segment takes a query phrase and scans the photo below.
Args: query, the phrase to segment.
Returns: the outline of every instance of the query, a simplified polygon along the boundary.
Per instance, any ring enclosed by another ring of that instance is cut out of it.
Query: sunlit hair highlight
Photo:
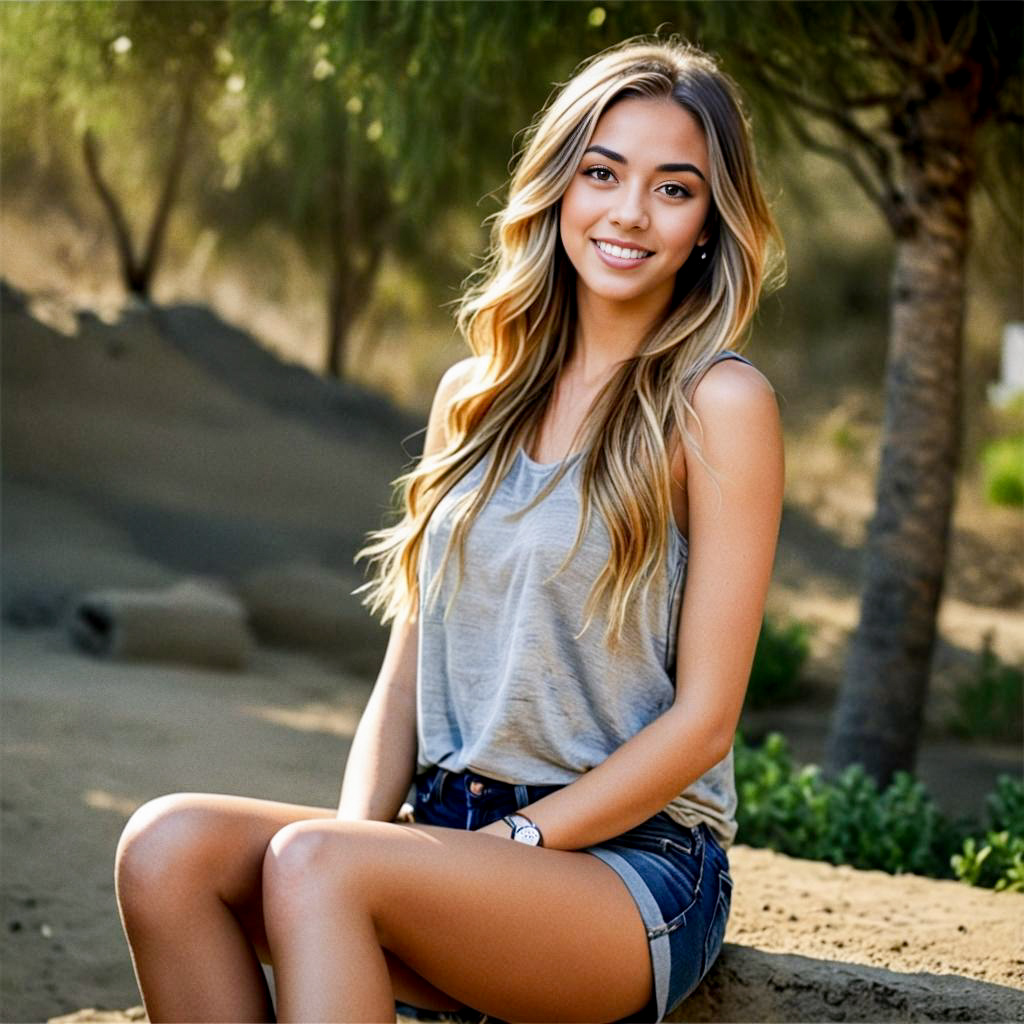
[[[491,216],[490,248],[482,266],[468,277],[455,319],[475,358],[445,410],[446,446],[393,481],[405,511],[398,523],[377,531],[355,558],[367,556],[379,567],[375,577],[356,591],[370,590],[364,601],[385,623],[402,614],[414,622],[423,602],[435,601],[452,552],[458,550],[458,577],[444,611],[446,617],[463,578],[465,538],[474,518],[509,471],[521,445],[528,448],[572,347],[576,323],[574,272],[559,238],[560,205],[604,111],[629,97],[671,98],[694,116],[704,131],[710,163],[707,260],[694,254],[678,272],[672,307],[602,388],[569,451],[583,450],[580,518],[575,542],[556,574],[568,567],[587,530],[594,505],[607,526],[611,554],[584,603],[582,635],[600,609],[605,619],[604,641],[610,650],[618,649],[631,604],[666,565],[672,520],[669,442],[675,430],[716,479],[687,423],[691,417],[703,431],[691,401],[693,384],[718,353],[742,342],[763,291],[784,280],[783,243],[759,182],[750,125],[735,84],[707,53],[675,37],[632,37],[588,59],[554,93],[526,133],[504,208]],[[457,482],[489,454],[490,460],[479,484],[459,497],[452,510],[452,533],[439,569],[421,596],[418,569],[427,524],[436,506]],[[521,515],[546,496],[569,467],[564,463]]]

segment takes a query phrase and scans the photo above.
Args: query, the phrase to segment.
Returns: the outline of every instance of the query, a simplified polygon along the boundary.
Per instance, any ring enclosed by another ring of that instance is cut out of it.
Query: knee
[[[318,900],[328,891],[335,894],[354,877],[359,865],[358,842],[351,841],[356,838],[336,826],[327,830],[320,821],[301,821],[291,823],[277,831],[267,846],[263,859],[262,876],[264,905],[269,909],[275,907],[282,909],[308,904],[309,900]]]
[[[182,884],[190,874],[190,868],[200,860],[209,829],[204,829],[204,820],[207,816],[194,794],[174,793],[155,798],[141,805],[130,817],[122,830],[115,853],[115,884],[118,900],[122,907],[149,905],[163,894],[169,894],[175,883]]]

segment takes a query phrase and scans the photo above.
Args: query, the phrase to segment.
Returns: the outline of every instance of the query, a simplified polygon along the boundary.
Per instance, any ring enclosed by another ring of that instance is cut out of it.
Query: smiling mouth
[[[595,246],[602,252],[607,255],[617,259],[639,262],[653,255],[653,252],[641,249],[631,248],[625,248],[598,240],[594,240]]]

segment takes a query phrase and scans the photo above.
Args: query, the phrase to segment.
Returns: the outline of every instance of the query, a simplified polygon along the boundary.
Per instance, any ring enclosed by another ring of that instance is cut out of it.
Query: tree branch
[[[956,66],[962,64],[977,31],[978,23],[978,10],[977,5],[970,5],[965,16],[958,21],[948,43],[942,44],[940,33],[939,51],[936,61],[938,75],[944,77]]]
[[[863,25],[866,39],[887,55],[891,60],[899,66],[910,70],[916,73],[923,67],[923,62],[913,59],[912,55],[904,48],[893,44],[891,37],[884,27],[875,20],[873,13],[869,13],[870,5],[854,0],[852,7],[858,17],[859,22]]]
[[[783,107],[783,116],[796,137],[808,149],[829,157],[846,167],[853,178],[882,214],[894,232],[899,234],[906,228],[906,210],[896,188],[888,182],[883,182],[881,186],[873,181],[871,173],[858,158],[855,151],[830,144],[814,135],[794,111]]]
[[[875,195],[897,194],[897,184],[892,173],[892,157],[886,148],[875,140],[849,116],[841,110],[807,96],[767,73],[765,69],[771,69],[774,75],[784,76],[787,71],[770,58],[746,50],[745,54],[750,60],[754,75],[766,88],[799,107],[832,124],[858,144],[872,162],[881,181],[881,191]],[[798,124],[789,116],[790,112],[786,110],[787,119],[794,125]],[[833,147],[833,155],[847,152]],[[828,145],[818,140],[814,140],[817,146]]]
[[[198,72],[193,72],[181,86],[179,116],[169,162],[160,197],[156,207],[143,253],[140,274],[141,280],[147,292],[160,252],[181,176],[184,169],[188,151],[187,141],[192,122],[195,97],[198,86]]]
[[[931,3],[924,5],[914,2],[910,2],[906,5],[914,24],[914,40],[918,67],[926,69],[931,61],[931,51],[942,53],[942,35],[937,13]]]
[[[134,282],[136,275],[136,266],[131,235],[126,218],[116,197],[103,176],[96,140],[91,128],[86,128],[82,140],[84,158],[88,174],[112,222],[124,282],[130,291],[135,291]]]

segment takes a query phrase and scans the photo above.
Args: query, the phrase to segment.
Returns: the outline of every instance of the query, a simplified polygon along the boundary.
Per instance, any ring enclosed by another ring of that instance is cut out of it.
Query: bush
[[[771,732],[760,748],[749,747],[738,731],[734,751],[738,801],[738,838],[749,845],[770,848],[788,855],[898,874],[908,872],[938,878],[958,878],[978,886],[1018,890],[1024,883],[1024,783],[1002,775],[995,792],[987,798],[988,826],[969,819],[947,820],[921,782],[906,772],[898,772],[882,793],[861,765],[849,765],[833,783],[822,779],[818,765],[794,766],[783,735]]]
[[[996,504],[1015,506],[1024,506],[1024,435],[996,440],[987,444],[981,452],[984,490],[987,499]]]
[[[1007,830],[1016,836],[1024,836],[1024,783],[1007,775],[1002,775],[997,779],[996,790],[986,798],[986,811],[989,828],[996,830]]]
[[[1002,774],[997,781],[996,790],[986,798],[987,830],[981,840],[973,836],[964,840],[961,852],[953,856],[952,865],[957,878],[970,884],[993,888],[997,890],[1024,891],[1024,783]]]
[[[948,728],[957,735],[968,738],[981,736],[1011,742],[1024,739],[1024,669],[1003,663],[993,649],[993,633],[989,630],[984,636],[980,655],[977,679],[959,683],[955,691],[956,712],[948,721]]]
[[[745,706],[755,709],[794,702],[806,694],[807,687],[800,677],[801,669],[809,654],[812,626],[792,619],[784,626],[776,626],[766,616],[761,626],[745,700]]]
[[[952,855],[951,862],[958,879],[972,885],[1009,891],[1024,892],[1024,837],[1011,835],[1007,830],[998,832],[988,831],[982,841],[970,836],[964,841],[962,853]]]

